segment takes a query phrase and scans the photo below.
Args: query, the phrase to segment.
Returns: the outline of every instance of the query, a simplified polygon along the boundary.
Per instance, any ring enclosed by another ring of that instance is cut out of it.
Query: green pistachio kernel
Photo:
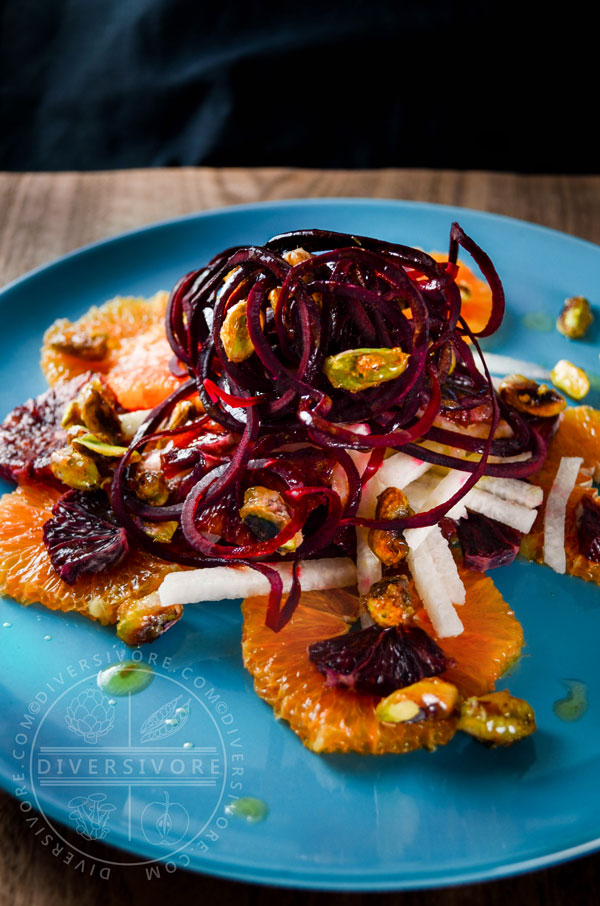
[[[401,375],[407,367],[409,355],[397,346],[393,348],[362,348],[346,351],[326,358],[323,369],[326,376],[333,386],[353,393],[374,387],[384,382],[392,380]]]
[[[100,438],[93,434],[87,433],[80,437],[74,438],[73,443],[78,446],[82,446],[99,456],[121,458],[127,451],[127,447],[107,443]]]
[[[557,329],[565,336],[570,339],[582,339],[593,322],[593,316],[589,302],[584,296],[575,296],[565,300],[563,309],[556,323]]]
[[[220,331],[220,337],[226,354],[229,360],[235,363],[241,363],[251,356],[254,351],[254,347],[250,338],[247,323],[247,300],[242,300],[230,308],[227,313]]]
[[[61,482],[69,487],[80,490],[89,490],[99,487],[102,482],[102,478],[92,457],[87,455],[71,446],[67,446],[51,453],[50,468],[54,476]]]

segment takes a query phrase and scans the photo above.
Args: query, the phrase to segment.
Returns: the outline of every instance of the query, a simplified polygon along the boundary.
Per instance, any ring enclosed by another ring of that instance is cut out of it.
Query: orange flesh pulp
[[[600,563],[593,562],[580,554],[576,518],[576,509],[583,496],[594,497],[595,488],[582,487],[581,483],[594,476],[600,468],[600,412],[588,406],[566,408],[561,415],[557,431],[549,443],[547,457],[542,468],[528,480],[544,489],[545,500],[551,488],[562,457],[583,457],[584,462],[577,483],[568,500],[565,523],[566,572],[600,585]],[[521,555],[540,563],[544,562],[544,503],[540,508],[531,532],[523,538],[521,545]]]
[[[105,374],[109,385],[124,408],[130,410],[154,408],[179,386],[181,380],[173,376],[168,367],[173,354],[165,334],[164,320],[168,296],[167,292],[160,292],[149,299],[130,297],[118,297],[98,307],[93,307],[75,323],[60,318],[45,333],[41,357],[42,370],[51,386],[63,378],[68,378],[90,370]],[[52,344],[64,331],[74,328],[89,336],[106,336],[107,351],[101,360],[93,360],[77,357],[54,348]]]
[[[374,713],[379,697],[326,686],[325,679],[308,657],[307,648],[311,643],[348,632],[348,623],[340,613],[327,612],[326,607],[334,605],[340,612],[346,591],[307,592],[289,624],[279,633],[274,633],[264,625],[266,598],[248,598],[243,605],[244,626],[242,647],[245,666],[253,676],[256,693],[272,706],[277,716],[286,719],[307,747],[316,752],[353,751],[365,754],[401,753],[420,748],[432,749],[450,741],[455,731],[456,717],[423,720],[415,723],[391,724],[381,722]],[[461,575],[467,590],[467,602],[459,611],[466,631],[454,639],[436,639],[443,651],[457,661],[457,666],[446,671],[443,678],[455,684],[463,695],[480,694],[491,690],[502,673],[519,656],[523,643],[522,628],[490,579],[482,574],[462,569]],[[435,638],[425,611],[418,613],[418,623]]]
[[[39,603],[52,610],[76,611],[104,624],[116,622],[119,614],[119,607],[156,590],[167,573],[173,570],[173,565],[140,551],[131,551],[122,563],[108,572],[81,576],[74,585],[67,584],[55,573],[43,540],[43,525],[51,515],[52,507],[62,493],[41,483],[24,485],[0,498],[0,592],[25,605]]]

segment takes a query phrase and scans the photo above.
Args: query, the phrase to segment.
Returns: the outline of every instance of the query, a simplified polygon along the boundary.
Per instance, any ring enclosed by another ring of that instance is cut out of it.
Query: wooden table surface
[[[44,174],[0,174],[0,285],[81,245],[159,220],[204,209],[233,204],[283,198],[349,196],[407,199],[464,206],[511,216],[543,224],[600,243],[600,177],[523,176],[495,173],[416,170],[323,171],[270,168],[256,169],[193,169]],[[553,906],[574,902],[589,906],[600,901],[600,856],[593,856],[517,878],[438,891],[390,894],[341,894],[281,890],[235,883],[181,872],[145,883],[132,869],[113,869],[109,883],[97,876],[82,875],[58,861],[30,832],[15,800],[0,792],[0,906],[80,906],[84,904],[162,904],[196,900],[216,906],[235,900],[239,906],[289,906],[293,904],[402,904],[406,906],[493,906],[542,904]]]

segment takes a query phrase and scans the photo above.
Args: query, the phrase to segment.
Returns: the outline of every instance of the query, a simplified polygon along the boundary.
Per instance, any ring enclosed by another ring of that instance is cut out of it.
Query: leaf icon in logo
[[[142,743],[156,741],[170,736],[179,731],[186,723],[189,715],[191,698],[183,705],[179,705],[180,695],[153,712],[142,725],[140,733]]]

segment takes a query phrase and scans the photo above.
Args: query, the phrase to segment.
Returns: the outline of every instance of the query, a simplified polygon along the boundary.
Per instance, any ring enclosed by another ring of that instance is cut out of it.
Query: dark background
[[[528,3],[439,0],[333,0],[214,2],[187,0],[0,0],[0,170],[96,169],[149,166],[212,165],[226,166],[281,165],[316,167],[425,167],[535,172],[598,173],[598,32],[588,7],[564,3],[561,7]]]

